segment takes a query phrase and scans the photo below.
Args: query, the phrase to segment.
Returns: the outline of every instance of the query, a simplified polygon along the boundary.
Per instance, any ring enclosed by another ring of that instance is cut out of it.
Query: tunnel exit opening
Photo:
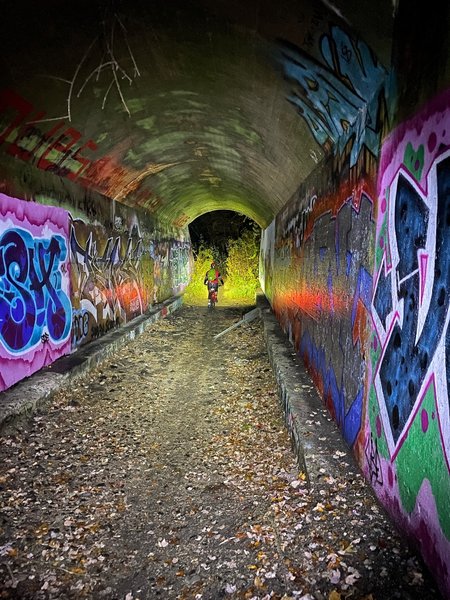
[[[254,301],[256,291],[259,287],[258,261],[261,232],[259,225],[250,218],[238,212],[226,210],[207,212],[194,220],[189,226],[194,258],[194,263],[191,281],[185,292],[185,300],[196,304],[204,301],[205,295],[204,278],[213,261],[223,278],[225,284],[219,294],[219,300],[230,302],[243,302],[247,304]]]
[[[241,213],[230,210],[218,210],[216,211],[208,212],[198,217],[189,224],[189,231],[194,252],[198,251],[199,247],[203,245],[214,248],[220,256],[227,254],[229,239],[234,240],[240,238],[244,232],[248,231],[259,230],[259,227],[255,221],[249,217]]]

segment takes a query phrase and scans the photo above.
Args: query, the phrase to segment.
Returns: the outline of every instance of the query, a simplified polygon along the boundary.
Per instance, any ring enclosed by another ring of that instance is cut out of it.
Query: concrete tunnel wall
[[[45,193],[34,193],[32,202],[0,193],[0,364],[0,392],[63,356],[100,337],[113,328],[120,327],[144,313],[153,305],[182,292],[189,281],[191,265],[191,249],[188,231],[175,228],[153,218],[147,213],[115,203],[99,195],[87,202],[85,195],[56,192],[47,189]]]
[[[450,594],[450,494],[449,337],[450,103],[447,15],[448,6],[428,15],[402,2],[397,14],[391,65],[382,66],[362,40],[350,37],[343,26],[314,15],[305,51],[285,41],[277,46],[277,64],[288,87],[282,99],[309,132],[305,156],[296,159],[302,175],[295,186],[295,159],[302,146],[278,148],[277,158],[289,153],[287,189],[297,189],[291,198],[281,196],[257,212],[260,193],[247,212],[264,224],[271,213],[278,213],[263,233],[261,252],[261,282],[277,317],[308,368],[326,404],[380,500],[408,537],[416,544],[445,594]],[[145,179],[136,168],[125,168],[117,156],[102,155],[101,135],[94,140],[67,119],[45,124],[29,122],[41,118],[42,105],[32,103],[26,89],[0,88],[1,193],[0,198],[0,389],[4,389],[91,340],[143,313],[149,306],[183,290],[190,275],[190,242],[185,224],[201,212],[201,206],[163,207],[173,165],[185,165],[179,155],[164,157],[164,184],[158,189],[159,163],[145,163]],[[277,164],[271,152],[264,148],[266,183],[276,181]],[[245,208],[245,202],[222,204],[219,195],[206,208]],[[236,128],[252,145],[251,167],[255,167],[255,137]],[[221,179],[208,171],[208,185],[217,186]],[[206,140],[195,155],[201,161],[206,156]],[[284,131],[293,130],[287,116]],[[120,188],[120,202],[113,200]]]
[[[366,124],[355,123],[329,157],[308,177],[263,234],[260,257],[261,284],[279,321],[309,371],[329,411],[379,499],[400,529],[419,550],[438,582],[445,597],[450,595],[450,418],[449,409],[450,387],[450,144],[450,89],[439,91],[426,101],[402,97],[402,88],[393,91],[388,76],[383,78],[367,106]],[[310,94],[320,132],[320,120],[329,118],[318,94]],[[346,71],[356,89],[360,87],[363,70]],[[363,49],[365,74],[377,67]],[[298,70],[295,85],[306,88],[305,73]],[[418,62],[414,77],[430,83]],[[330,115],[338,123],[342,110],[341,102]],[[402,114],[410,115],[393,126],[389,125]],[[310,75],[318,65],[306,64]],[[300,57],[286,54],[288,62]],[[334,74],[338,78],[340,65]]]

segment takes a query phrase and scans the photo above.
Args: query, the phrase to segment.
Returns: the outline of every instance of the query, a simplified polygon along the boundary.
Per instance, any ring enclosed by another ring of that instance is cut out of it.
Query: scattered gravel
[[[85,378],[74,382],[39,413],[0,440],[0,599],[181,599],[252,599],[351,600],[432,599],[440,598],[426,571],[387,521],[364,480],[358,473],[348,473],[346,478],[329,472],[311,488],[297,467],[279,408],[275,381],[265,350],[261,324],[257,321],[238,328],[215,341],[211,337],[237,321],[242,313],[236,308],[218,308],[211,313],[202,307],[186,307],[156,324]]]

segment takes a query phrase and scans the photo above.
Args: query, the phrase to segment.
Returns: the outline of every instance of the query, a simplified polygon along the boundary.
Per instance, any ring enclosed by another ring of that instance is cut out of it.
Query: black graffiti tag
[[[380,485],[383,485],[383,476],[378,448],[378,443],[376,438],[375,440],[371,433],[365,447],[365,452],[366,462],[368,466],[369,470],[370,480],[372,484],[377,483]]]

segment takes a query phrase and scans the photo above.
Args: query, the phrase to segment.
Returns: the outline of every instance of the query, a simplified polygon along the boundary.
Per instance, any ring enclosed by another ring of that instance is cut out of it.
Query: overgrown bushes
[[[226,261],[226,296],[234,299],[254,297],[256,291],[259,286],[258,274],[259,270],[259,262],[258,264],[259,253],[260,233],[257,229],[245,231],[240,238],[233,240],[229,240],[228,247],[228,255]]]
[[[194,266],[191,281],[187,287],[184,294],[184,300],[187,302],[197,302],[202,299],[205,300],[207,295],[206,288],[203,283],[206,271],[210,268],[211,262],[215,260],[212,248],[207,248],[203,246],[200,246],[197,253],[194,256]]]
[[[207,292],[203,282],[205,274],[214,259],[225,281],[223,292],[224,298],[236,301],[254,299],[255,293],[259,286],[258,273],[258,263],[260,236],[259,229],[246,230],[239,239],[229,239],[227,249],[228,253],[226,257],[220,256],[216,248],[201,245],[194,257],[194,266],[191,282],[185,291],[184,298],[187,303],[196,303],[206,301]]]

